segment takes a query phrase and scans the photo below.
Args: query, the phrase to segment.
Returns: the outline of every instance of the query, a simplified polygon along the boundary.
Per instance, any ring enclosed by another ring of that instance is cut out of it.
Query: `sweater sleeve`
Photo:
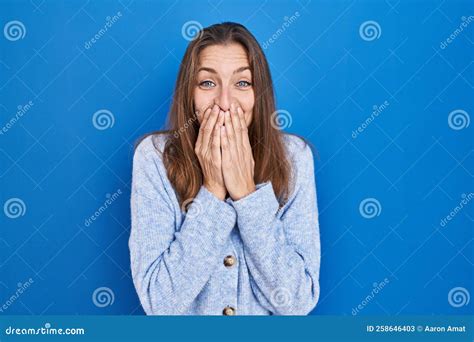
[[[237,213],[237,222],[244,245],[245,258],[249,268],[252,289],[259,303],[275,315],[306,315],[316,306],[319,296],[320,243],[316,189],[314,174],[313,156],[310,148],[307,144],[299,153],[297,160],[298,175],[295,188],[295,193],[291,197],[283,215],[279,219],[276,215],[279,207],[271,182],[261,183],[253,193],[235,202],[231,202]]]
[[[176,219],[170,195],[170,186],[164,186],[168,182],[161,159],[150,141],[143,141],[138,147],[134,155],[133,165],[131,199],[131,233],[129,241],[133,282],[144,310],[149,315],[178,315],[187,312],[209,279],[215,265],[219,265],[223,247],[236,222],[236,214],[231,205],[218,199],[203,186],[189,205],[187,214],[180,227],[176,227]]]

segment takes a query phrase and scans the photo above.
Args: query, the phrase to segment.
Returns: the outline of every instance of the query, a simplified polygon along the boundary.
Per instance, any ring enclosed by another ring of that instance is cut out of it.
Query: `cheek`
[[[254,100],[253,93],[252,96],[250,96],[246,98],[239,101],[242,108],[244,112],[244,115],[247,126],[249,126],[251,122],[253,117]]]
[[[196,90],[194,94],[194,96],[193,101],[195,110],[199,110],[198,119],[199,123],[203,122],[202,121],[205,110],[213,103],[213,99],[215,99],[208,93],[202,92],[198,90]]]
[[[247,127],[249,127],[251,122],[253,118],[253,107],[245,110],[244,111],[244,116]]]
[[[249,126],[253,116],[253,109],[255,101],[254,93],[253,90],[252,91],[241,93],[243,92],[238,92],[236,93],[234,98],[235,102],[237,102],[244,112],[244,116],[247,127]]]

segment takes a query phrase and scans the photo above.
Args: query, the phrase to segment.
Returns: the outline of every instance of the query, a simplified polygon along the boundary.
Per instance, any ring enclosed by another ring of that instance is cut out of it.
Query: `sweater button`
[[[229,255],[224,258],[224,265],[227,267],[232,267],[235,263],[235,258],[231,255]]]
[[[235,315],[235,309],[232,307],[228,306],[223,309],[223,315],[230,316]]]

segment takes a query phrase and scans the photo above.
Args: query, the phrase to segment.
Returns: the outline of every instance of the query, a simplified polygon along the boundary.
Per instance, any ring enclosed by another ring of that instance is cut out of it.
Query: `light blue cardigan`
[[[284,134],[284,140],[295,174],[294,191],[285,205],[280,209],[271,182],[257,184],[257,191],[235,202],[229,198],[222,202],[203,186],[191,202],[187,201],[187,215],[180,207],[174,189],[168,179],[162,160],[153,143],[162,152],[166,135],[150,136],[144,139],[137,148],[134,156],[131,201],[132,228],[129,243],[133,281],[144,310],[148,315],[222,315],[226,308],[230,308],[235,315],[306,315],[314,308],[319,298],[320,240],[313,156],[309,146],[296,136]],[[224,264],[224,259],[230,255],[234,265]]]

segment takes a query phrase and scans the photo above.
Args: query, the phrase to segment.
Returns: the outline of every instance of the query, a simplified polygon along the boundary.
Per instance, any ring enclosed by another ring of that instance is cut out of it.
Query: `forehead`
[[[239,44],[233,43],[232,44],[220,45],[212,45],[207,47],[202,50],[199,56],[199,67],[208,67],[212,68],[216,70],[223,70],[231,68],[238,68],[244,66],[248,66],[248,58],[246,50]]]

